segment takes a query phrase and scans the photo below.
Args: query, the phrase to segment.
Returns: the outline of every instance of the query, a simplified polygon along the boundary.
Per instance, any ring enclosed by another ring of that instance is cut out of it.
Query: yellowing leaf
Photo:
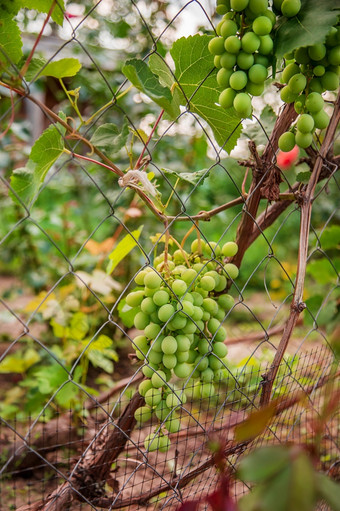
[[[271,404],[264,408],[257,410],[249,415],[245,421],[244,421],[235,428],[235,439],[237,442],[241,442],[255,438],[259,435],[265,430],[274,414],[275,410],[275,404]]]
[[[47,305],[50,300],[55,300],[56,298],[54,293],[49,294],[45,301],[43,301],[47,295],[49,293],[45,291],[42,291],[25,306],[24,311],[30,313],[34,311],[38,308],[39,308],[39,312],[40,312],[46,309]]]
[[[130,252],[138,243],[137,243],[141,233],[143,226],[142,226],[137,230],[135,230],[125,236],[118,244],[109,256],[110,261],[107,269],[107,273],[110,274],[115,268]]]
[[[96,242],[96,241],[91,239],[86,243],[85,247],[92,255],[96,255],[108,253],[112,248],[113,243],[114,241],[113,237],[109,237],[104,240],[104,241],[100,242]]]

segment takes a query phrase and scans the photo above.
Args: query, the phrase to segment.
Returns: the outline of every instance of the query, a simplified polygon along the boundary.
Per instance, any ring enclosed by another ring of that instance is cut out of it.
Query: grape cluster
[[[165,260],[164,253],[154,259],[155,268],[147,267],[138,273],[135,278],[136,288],[126,296],[126,304],[135,311],[134,322],[135,327],[143,332],[132,340],[138,360],[145,361],[142,371],[146,379],[139,384],[139,392],[144,398],[146,404],[135,411],[135,418],[140,423],[148,421],[154,413],[164,427],[145,438],[145,448],[151,451],[158,450],[165,453],[169,448],[170,442],[166,432],[175,433],[180,429],[180,422],[175,410],[187,401],[184,390],[169,383],[173,375],[192,384],[201,398],[207,398],[215,393],[213,381],[221,381],[223,367],[226,363],[227,348],[225,344],[226,332],[222,324],[226,314],[234,305],[234,298],[225,292],[229,278],[233,280],[239,275],[237,265],[222,262],[225,257],[231,257],[237,253],[238,248],[235,242],[227,242],[221,247],[214,242],[206,243],[201,240],[193,240],[190,254],[183,250],[177,250]]]
[[[340,25],[333,26],[324,43],[319,43],[311,46],[298,48],[293,54],[286,55],[286,66],[283,72],[281,82],[286,85],[280,91],[281,99],[286,103],[294,103],[295,112],[299,115],[295,126],[289,131],[283,134],[279,140],[279,148],[283,151],[288,152],[296,145],[305,149],[311,145],[313,138],[313,134],[316,129],[326,129],[329,123],[329,117],[324,110],[324,100],[322,96],[322,92],[338,90],[339,85],[340,63]]]
[[[214,56],[214,64],[218,68],[217,79],[218,84],[224,89],[219,96],[219,103],[225,109],[233,107],[242,118],[251,117],[252,113],[252,107],[251,96],[260,96],[264,90],[264,83],[268,75],[268,71],[271,61],[273,47],[272,30],[277,17],[269,7],[268,0],[217,0],[217,6],[216,10],[218,14],[223,14],[223,19],[217,24],[216,31],[218,35],[209,42],[209,50]]]

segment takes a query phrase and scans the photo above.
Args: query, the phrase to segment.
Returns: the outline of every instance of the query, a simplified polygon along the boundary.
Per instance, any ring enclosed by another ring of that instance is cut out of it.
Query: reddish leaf
[[[216,491],[206,497],[207,502],[209,503],[213,511],[237,511],[236,502],[232,498],[230,494],[230,481],[228,477],[224,476],[221,480],[219,487]]]
[[[196,501],[188,501],[181,504],[181,506],[175,511],[196,511],[198,510],[199,500],[194,500]]]

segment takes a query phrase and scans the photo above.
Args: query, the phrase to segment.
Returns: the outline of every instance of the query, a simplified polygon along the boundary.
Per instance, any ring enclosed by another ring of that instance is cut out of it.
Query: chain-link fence
[[[84,6],[72,4],[59,31],[49,25],[50,37],[42,37],[36,51],[45,59],[22,91],[1,86],[4,99],[1,114],[3,128],[1,176],[2,225],[1,232],[1,350],[0,375],[3,389],[0,437],[2,450],[1,508],[6,509],[137,509],[146,507],[175,509],[182,502],[209,494],[219,482],[210,440],[223,441],[228,466],[235,472],[240,456],[260,445],[272,443],[314,443],[330,383],[336,373],[332,345],[338,340],[338,269],[339,217],[336,208],[338,158],[336,154],[339,100],[329,96],[332,118],[324,139],[310,148],[297,164],[298,171],[283,172],[276,164],[278,138],[295,118],[292,106],[280,107],[275,82],[258,102],[253,119],[244,123],[243,134],[231,158],[215,141],[212,128],[201,115],[194,100],[213,70],[186,94],[166,52],[181,35],[214,30],[214,5],[197,1],[136,3],[98,2]],[[135,413],[145,401],[138,391],[145,367],[153,368],[149,350],[141,364],[134,353],[137,330],[125,315],[126,296],[134,290],[134,278],[148,267],[159,273],[157,257],[170,247],[170,253],[189,247],[195,239],[211,248],[202,266],[212,263],[222,272],[226,261],[240,268],[239,278],[226,278],[233,305],[223,311],[217,331],[224,323],[227,333],[228,357],[213,356],[221,372],[205,393],[192,376],[212,353],[212,342],[197,318],[191,320],[208,344],[207,352],[196,351],[189,376],[178,382],[176,416],[181,428],[168,436],[172,442],[167,453],[146,448],[145,437],[163,431],[169,415],[160,415],[136,426]],[[142,91],[132,90],[121,72],[122,60],[135,53],[146,61],[156,54],[187,98],[175,120],[167,120]],[[65,151],[52,167],[33,199],[27,203],[14,189],[11,171],[25,163],[33,139],[51,123],[63,139]],[[339,414],[335,409],[321,433],[319,468],[337,478],[339,464]],[[71,86],[49,77],[39,86],[33,80],[48,63],[76,55],[83,67]],[[235,441],[234,431],[250,413],[274,400],[276,407],[262,432],[249,441]],[[111,154],[94,144],[96,128],[114,121],[117,127]],[[131,253],[109,274],[105,272],[109,254],[123,240],[133,240]],[[237,254],[222,262],[216,247],[235,239],[239,248]],[[238,121],[228,132],[223,147],[228,148],[242,124]],[[128,174],[127,169],[148,170],[150,181]],[[232,488],[236,497],[248,491],[248,486],[237,480]],[[19,19],[27,33],[36,17]],[[31,35],[23,39],[29,53],[33,45]],[[127,135],[120,148],[115,137]],[[74,111],[81,117],[80,129],[76,124]]]

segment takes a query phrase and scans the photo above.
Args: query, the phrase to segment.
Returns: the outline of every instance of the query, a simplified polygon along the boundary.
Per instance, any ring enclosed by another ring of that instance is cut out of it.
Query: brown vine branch
[[[337,129],[340,119],[340,93],[339,93],[331,119],[313,169],[312,174],[306,189],[302,194],[301,216],[300,223],[300,235],[296,281],[290,312],[283,334],[272,364],[269,370],[265,376],[265,381],[263,385],[260,405],[264,406],[269,403],[273,384],[294,328],[301,312],[305,309],[306,305],[302,302],[306,269],[308,250],[308,244],[312,207],[314,192],[320,176],[323,166],[323,162],[329,151]]]

